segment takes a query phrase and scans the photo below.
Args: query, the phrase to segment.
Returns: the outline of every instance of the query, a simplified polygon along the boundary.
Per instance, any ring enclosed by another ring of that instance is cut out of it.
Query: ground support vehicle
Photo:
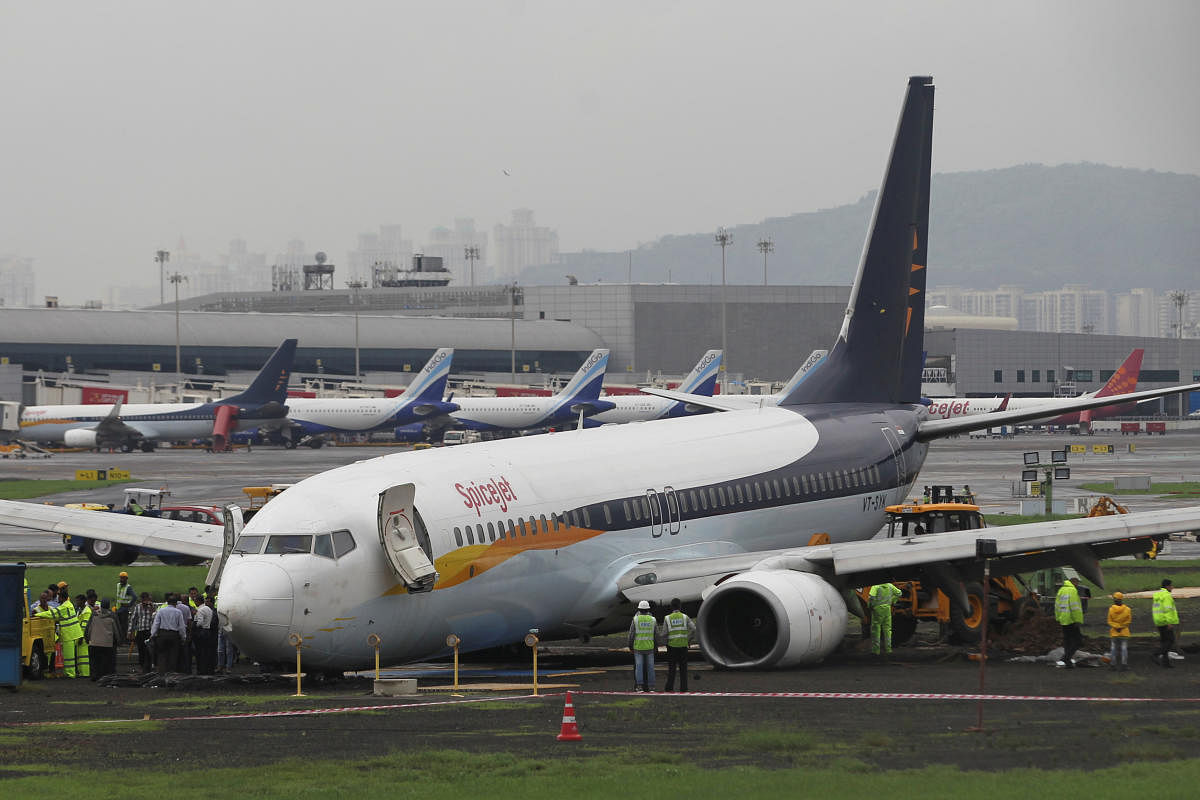
[[[1037,598],[1030,593],[1017,575],[992,576],[985,595],[981,576],[975,580],[962,580],[962,576],[939,573],[935,567],[929,567],[923,580],[894,582],[902,593],[893,606],[893,643],[899,645],[911,638],[921,620],[938,621],[943,638],[964,643],[978,643],[983,626],[985,596],[989,606],[988,619],[992,630],[998,630],[1028,614],[1037,613]],[[907,504],[888,507],[888,538],[913,536],[950,531],[982,529],[986,526],[978,506],[961,501],[964,495],[953,492],[952,487],[931,486],[929,494],[941,502]],[[865,611],[870,585],[858,591]],[[951,595],[961,594],[963,602],[953,602]]]
[[[217,525],[223,525],[223,511],[220,507],[205,505],[163,505],[171,493],[168,489],[126,488],[124,492],[125,501],[121,507],[96,503],[73,503],[64,507],[134,515],[141,515]],[[201,564],[205,560],[156,549],[141,549],[109,541],[68,534],[62,537],[66,550],[78,549],[95,565],[125,565],[133,563],[140,555],[154,556],[167,565],[186,566]]]
[[[23,675],[26,679],[39,680],[52,668],[52,661],[55,651],[55,626],[52,619],[33,617],[30,608],[30,599],[24,587],[25,564],[0,564],[0,686],[17,687]]]

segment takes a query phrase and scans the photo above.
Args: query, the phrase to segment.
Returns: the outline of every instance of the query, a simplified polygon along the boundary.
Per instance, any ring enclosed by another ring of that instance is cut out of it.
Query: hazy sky
[[[353,2],[38,2],[0,0],[0,175],[0,254],[34,258],[39,292],[74,302],[101,296],[107,284],[158,283],[153,251],[179,243],[214,260],[233,237],[245,237],[251,251],[277,253],[296,236],[341,263],[359,233],[397,222],[419,247],[432,227],[469,215],[486,232],[520,206],[534,209],[539,223],[558,230],[561,250],[630,248],[664,234],[696,232],[850,202],[878,186],[908,75],[933,74],[938,90],[933,170],[940,172],[1077,161],[1200,174],[1200,2],[1174,2],[744,2]]]

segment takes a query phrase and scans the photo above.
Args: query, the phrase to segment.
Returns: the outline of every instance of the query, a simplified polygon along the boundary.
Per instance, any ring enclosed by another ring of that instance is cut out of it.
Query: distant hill
[[[1085,283],[1094,288],[1121,292],[1135,286],[1162,290],[1193,283],[1200,272],[1200,176],[1134,170],[1087,163],[1050,167],[1032,164],[1003,169],[933,175],[932,183],[930,250],[930,285],[986,288],[1012,283],[1030,290],[1055,289],[1069,283]],[[735,239],[727,253],[727,279],[730,284],[762,282],[762,257],[754,244],[765,235],[774,240],[776,250],[768,257],[769,282],[795,284],[847,284],[858,259],[874,201],[874,190],[854,204],[731,227]],[[672,281],[703,284],[720,282],[720,254],[711,232],[666,236],[633,252],[633,276],[635,281]],[[560,263],[531,267],[522,272],[522,284],[561,284],[568,273],[582,281],[624,282],[628,271],[629,254],[587,251],[561,254]]]

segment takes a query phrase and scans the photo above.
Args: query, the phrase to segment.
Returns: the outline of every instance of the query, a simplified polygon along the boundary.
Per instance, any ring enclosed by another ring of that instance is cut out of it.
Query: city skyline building
[[[495,279],[504,282],[516,279],[522,269],[531,266],[552,263],[560,252],[557,232],[547,227],[536,226],[533,209],[523,208],[512,211],[511,225],[496,224],[493,229]]]

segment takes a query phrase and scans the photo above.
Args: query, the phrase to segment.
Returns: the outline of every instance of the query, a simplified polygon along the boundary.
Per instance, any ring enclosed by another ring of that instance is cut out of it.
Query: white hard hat
[[[648,601],[643,600],[638,603],[637,610],[650,610],[650,605]]]

